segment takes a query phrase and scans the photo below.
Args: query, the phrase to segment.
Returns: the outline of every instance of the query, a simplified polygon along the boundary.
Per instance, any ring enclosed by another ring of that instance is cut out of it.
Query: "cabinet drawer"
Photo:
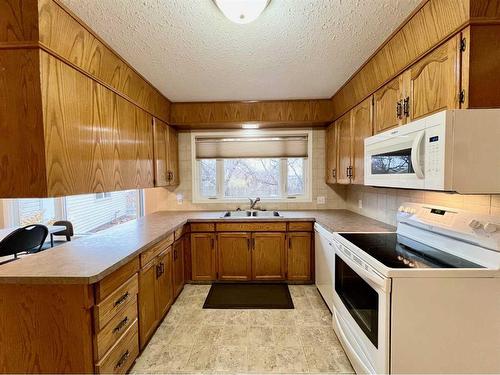
[[[125,309],[131,300],[135,300],[138,292],[138,277],[136,273],[128,281],[112,293],[103,301],[95,306],[94,312],[95,328],[96,332],[101,330],[114,316]]]
[[[116,343],[100,362],[97,363],[96,370],[98,373],[115,374],[119,374],[126,373],[133,363],[139,352],[138,337],[138,323],[136,319],[130,326],[123,335]]]
[[[103,329],[96,333],[95,341],[96,345],[97,359],[100,360],[106,353],[120,338],[135,321],[137,317],[137,301],[135,297],[128,303],[126,308],[115,315]]]
[[[213,223],[192,223],[190,224],[191,230],[191,232],[213,232],[215,229],[215,224]]]
[[[171,233],[164,239],[153,245],[148,249],[141,254],[140,257],[141,263],[141,267],[143,267],[147,264],[158,255],[169,247],[174,241],[174,233]]]
[[[97,284],[95,289],[96,297],[96,304],[102,301],[113,292],[127,281],[134,274],[138,272],[139,268],[139,259],[138,257],[133,260],[118,269],[103,279]]]
[[[286,231],[286,222],[268,222],[238,223],[232,222],[234,223],[217,223],[216,225],[217,231],[225,231],[230,232],[234,231],[253,232],[263,232],[261,231],[273,232]]]
[[[288,226],[288,230],[291,231],[312,231],[313,229],[313,222],[289,222]]]
[[[189,228],[188,225],[184,225],[184,226],[177,228],[174,233],[174,239],[176,240],[180,239],[183,235],[189,232]]]

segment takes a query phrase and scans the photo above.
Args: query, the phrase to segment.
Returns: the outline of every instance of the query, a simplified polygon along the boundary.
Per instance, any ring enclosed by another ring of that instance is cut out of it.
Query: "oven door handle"
[[[361,277],[365,279],[369,280],[377,286],[381,291],[386,292],[389,288],[389,284],[387,279],[381,276],[375,274],[366,270],[359,265],[354,261],[347,256],[342,253],[343,249],[343,244],[342,247],[336,251],[336,254],[350,267]]]
[[[421,131],[416,137],[412,145],[411,152],[411,161],[417,178],[422,179],[424,178],[424,172],[420,163],[420,149],[425,133],[425,131]]]

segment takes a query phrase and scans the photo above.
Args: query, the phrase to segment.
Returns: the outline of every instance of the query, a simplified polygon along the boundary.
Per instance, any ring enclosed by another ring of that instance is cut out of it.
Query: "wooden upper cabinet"
[[[335,124],[338,133],[337,137],[338,141],[337,150],[337,183],[342,184],[350,184],[350,168],[352,165],[352,133],[351,112],[349,112],[337,120]]]
[[[251,279],[251,233],[237,233],[221,233],[217,234],[218,260],[219,280],[236,280],[245,281]]]
[[[178,155],[178,137],[177,132],[175,129],[158,119],[153,119],[154,137],[154,156],[155,178],[155,186],[177,186],[179,182]]]
[[[158,119],[153,119],[154,152],[154,162],[155,186],[159,187],[162,186],[168,186],[169,183],[168,178],[168,140],[168,125]]]
[[[252,250],[252,279],[257,280],[282,280],[286,278],[285,255],[285,233],[253,233]]]
[[[325,135],[325,178],[327,184],[332,184],[336,183],[337,169],[337,129],[334,123],[327,127]]]
[[[288,251],[287,255],[288,271],[288,280],[303,281],[307,281],[312,279],[312,236],[310,232],[296,232],[294,233],[288,233]]]
[[[168,139],[169,143],[168,150],[168,172],[170,173],[169,180],[169,186],[175,186],[179,185],[180,180],[179,175],[179,163],[178,152],[179,154],[178,145],[178,133],[173,127],[169,126],[168,129]]]
[[[457,35],[444,44],[425,56],[419,61],[408,69],[404,74],[405,85],[408,87],[408,95],[404,98],[409,101],[408,105],[409,111],[405,114],[410,122],[411,121],[442,110],[459,108],[460,80],[460,35]]]
[[[351,119],[352,123],[352,154],[351,183],[354,184],[363,184],[364,180],[364,139],[372,135],[373,134],[372,119],[372,98],[370,97],[361,103],[352,110],[352,115]]]
[[[400,75],[374,93],[373,100],[374,104],[373,113],[373,122],[374,132],[377,133],[384,131],[390,128],[404,124],[405,120],[403,114],[403,97],[404,93],[403,80],[403,76]]]
[[[192,268],[192,280],[197,281],[211,281],[216,279],[216,260],[215,237],[215,233],[191,233],[191,246]]]

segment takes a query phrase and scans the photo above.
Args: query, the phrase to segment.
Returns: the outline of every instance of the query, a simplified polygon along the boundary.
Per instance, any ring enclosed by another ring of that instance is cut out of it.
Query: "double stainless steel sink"
[[[246,217],[250,218],[265,217],[281,217],[280,213],[277,211],[269,211],[247,210],[245,211],[228,211],[224,213],[222,217]]]

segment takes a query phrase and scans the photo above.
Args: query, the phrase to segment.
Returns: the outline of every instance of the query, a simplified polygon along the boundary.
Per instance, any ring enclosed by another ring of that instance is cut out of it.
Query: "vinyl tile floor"
[[[132,374],[149,373],[176,374],[196,373],[201,374],[265,374],[269,373],[288,374],[326,374],[355,373],[332,328],[332,316],[314,285],[289,285],[295,308],[291,310],[236,310],[202,309],[203,304],[211,285],[186,285],[184,289],[157,330],[131,370]]]

